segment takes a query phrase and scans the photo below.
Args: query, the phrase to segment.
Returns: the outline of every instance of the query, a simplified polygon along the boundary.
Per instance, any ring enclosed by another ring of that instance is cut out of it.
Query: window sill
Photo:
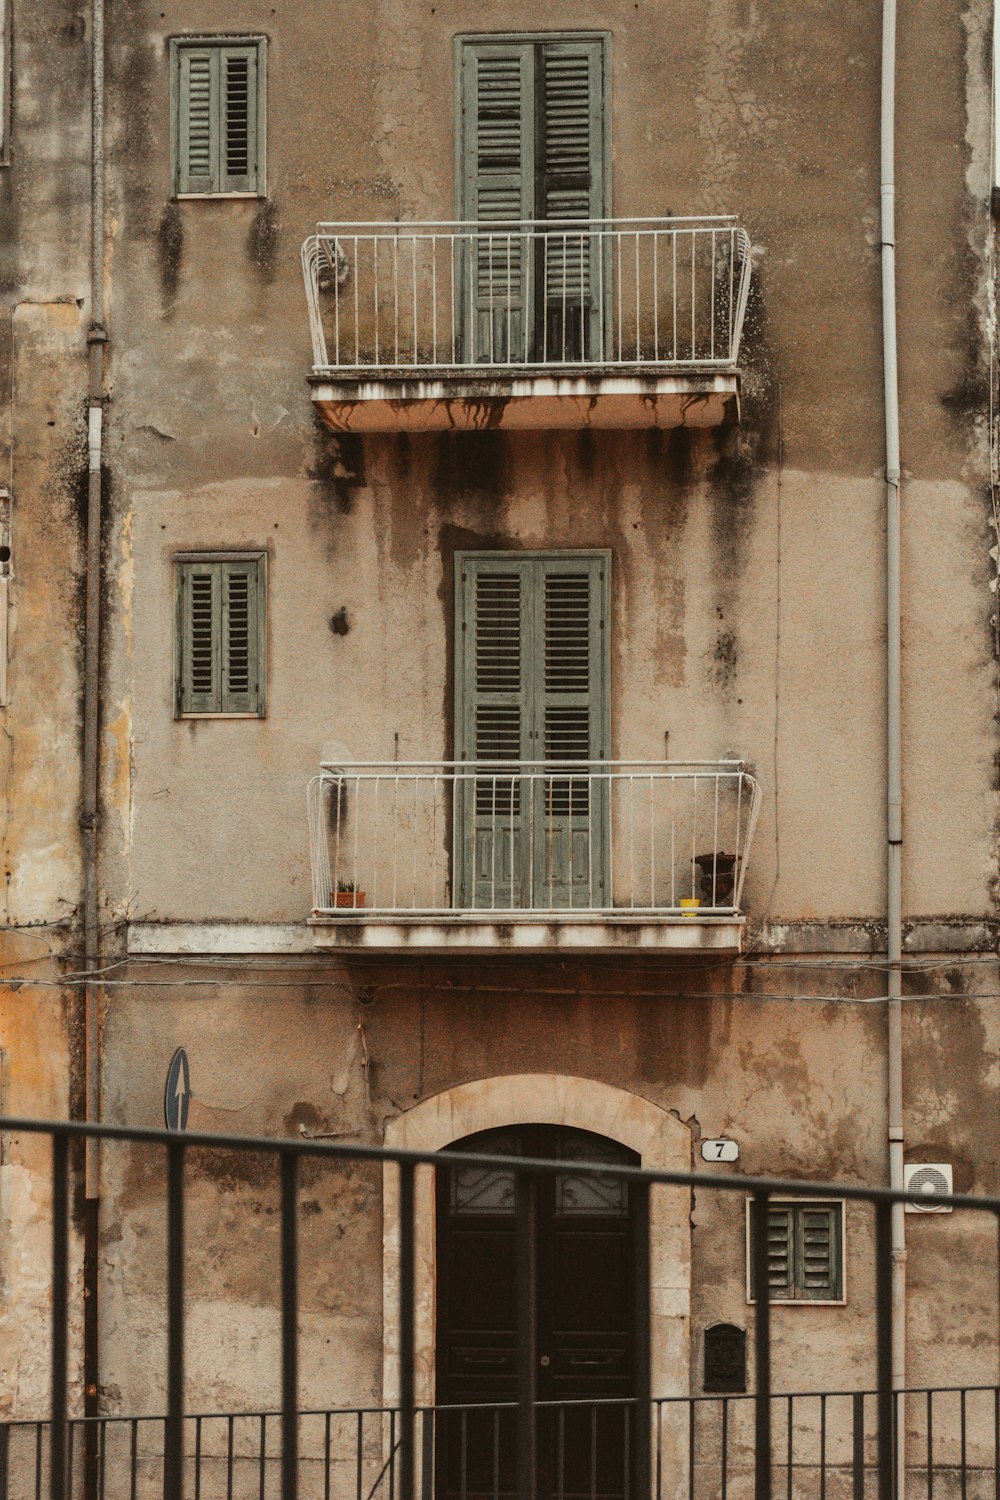
[[[209,193],[177,193],[173,195],[174,201],[224,201],[259,200],[266,199],[267,195],[266,191],[253,191],[249,192]]]

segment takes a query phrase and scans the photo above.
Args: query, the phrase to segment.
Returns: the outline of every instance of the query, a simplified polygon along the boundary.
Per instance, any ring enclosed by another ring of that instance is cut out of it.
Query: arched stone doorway
[[[686,1173],[691,1167],[689,1130],[675,1116],[643,1097],[593,1080],[557,1074],[518,1074],[477,1080],[432,1095],[386,1124],[385,1144],[392,1148],[437,1151],[470,1135],[508,1125],[561,1125],[606,1137],[636,1153],[643,1166]],[[652,1194],[650,1223],[650,1315],[652,1387],[655,1396],[687,1396],[689,1384],[690,1244],[690,1195],[684,1188],[660,1187]],[[417,1171],[416,1204],[416,1400],[424,1406],[435,1402],[436,1249],[434,1188],[430,1169]],[[399,1400],[399,1210],[397,1170],[386,1164],[383,1183],[383,1394],[387,1406]]]

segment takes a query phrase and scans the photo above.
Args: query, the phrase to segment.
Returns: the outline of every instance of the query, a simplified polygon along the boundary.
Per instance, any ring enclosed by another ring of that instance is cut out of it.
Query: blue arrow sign
[[[178,1048],[173,1057],[168,1070],[165,1090],[164,1107],[165,1123],[169,1130],[186,1131],[191,1091],[188,1058],[183,1048]]]

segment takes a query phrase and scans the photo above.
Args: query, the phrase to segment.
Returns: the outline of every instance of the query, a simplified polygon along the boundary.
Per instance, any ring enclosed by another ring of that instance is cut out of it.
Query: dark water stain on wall
[[[262,285],[268,286],[274,281],[278,266],[279,236],[280,219],[276,201],[271,197],[261,201],[255,211],[247,234],[246,249],[252,270]]]
[[[180,205],[173,200],[165,204],[156,233],[157,256],[160,276],[162,311],[164,318],[171,318],[175,309],[183,260],[184,236]]]
[[[318,494],[311,506],[312,517],[318,524],[327,525],[334,511],[350,516],[354,507],[354,492],[366,484],[366,466],[365,439],[359,434],[332,434],[314,412],[313,449],[307,471],[308,477],[317,484]]]
[[[493,430],[481,432],[440,434],[436,440],[432,476],[432,487],[440,501],[447,503],[475,493],[498,499],[511,491],[513,484],[513,456],[510,436],[501,431]]]

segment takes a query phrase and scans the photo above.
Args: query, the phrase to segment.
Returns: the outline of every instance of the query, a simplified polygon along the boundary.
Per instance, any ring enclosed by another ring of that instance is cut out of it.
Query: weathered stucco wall
[[[694,1168],[699,1140],[724,1135],[741,1143],[740,1172],[859,1183],[879,1181],[884,1171],[884,1015],[862,997],[877,985],[849,976],[831,987],[827,1003],[789,998],[794,982],[782,971],[747,985],[742,969],[707,965],[694,974],[647,964],[599,975],[589,963],[504,967],[426,966],[421,980],[402,964],[348,974],[310,968],[271,987],[266,966],[233,965],[206,986],[204,970],[178,963],[141,974],[150,985],[109,1015],[107,1035],[108,1113],[154,1125],[162,1108],[162,1078],[174,1046],[184,1044],[192,1064],[190,1128],[380,1142],[386,1122],[428,1097],[462,1083],[513,1074],[552,1073],[605,1082],[674,1113],[690,1130]],[[188,1278],[190,1291],[189,1398],[193,1409],[219,1403],[252,1408],[277,1397],[278,1286],[276,1278],[278,1187],[274,1163],[195,1156],[191,1161]],[[302,1190],[303,1401],[338,1405],[379,1401],[382,1388],[381,1174],[358,1168],[308,1169]],[[995,1115],[1000,1043],[994,1004],[952,993],[906,1017],[907,1139],[920,1160],[952,1160],[959,1191],[996,1192],[1000,1184]],[[160,1410],[163,1400],[164,1203],[161,1171],[141,1149],[113,1148],[105,1217],[105,1368],[121,1410]],[[957,1215],[908,1219],[912,1383],[967,1384],[995,1379],[995,1225]],[[784,1390],[852,1389],[874,1380],[872,1235],[867,1210],[851,1207],[847,1225],[847,1305],[784,1307],[774,1311],[775,1364]],[[702,1332],[720,1320],[751,1327],[745,1284],[743,1198],[698,1191],[691,1209],[691,1388],[701,1389]],[[996,975],[969,989],[995,989]]]
[[[310,907],[304,788],[320,757],[451,753],[453,553],[475,547],[611,548],[613,753],[684,756],[744,755],[757,769],[765,800],[745,896],[751,924],[809,922],[819,957],[841,949],[833,921],[879,919],[884,905],[883,512],[878,243],[878,72],[881,16],[878,0],[804,0],[783,9],[752,0],[616,0],[559,7],[559,28],[610,32],[614,213],[737,212],[755,243],[740,429],[717,433],[335,439],[315,421],[305,380],[310,355],[297,247],[318,218],[447,217],[454,211],[454,35],[483,27],[482,7],[393,1],[342,7],[331,27],[310,2],[138,0],[109,12],[109,410],[102,861],[106,918],[301,921]],[[180,1043],[193,1061],[193,1126],[381,1140],[385,1121],[418,1100],[465,1081],[515,1072],[570,1072],[648,1097],[702,1136],[736,1135],[746,1170],[864,1182],[884,1177],[884,1014],[859,1000],[884,988],[882,972],[765,969],[739,965],[392,965],[133,966],[109,993],[102,1065],[106,1117],[158,1125],[166,1065]],[[997,919],[993,521],[988,444],[989,0],[911,0],[900,21],[899,262],[904,490],[905,907],[909,916]],[[85,7],[60,0],[17,15],[13,166],[0,170],[3,443],[14,452],[15,558],[11,707],[0,711],[0,841],[4,852],[3,923],[51,924],[70,957],[80,878],[77,828],[88,110]],[[259,1406],[277,1397],[276,1183],[261,1163],[191,1161],[189,1404]],[[958,1189],[999,1190],[997,974],[991,963],[916,974],[906,1020],[907,1143],[911,1159],[954,1161]],[[326,1402],[377,1398],[382,1380],[380,1179],[362,1167],[303,1182],[303,1398]],[[168,37],[203,30],[268,35],[268,198],[259,202],[175,202],[170,198]],[[199,547],[268,550],[268,718],[179,724],[172,717],[172,553]],[[107,1152],[102,1237],[104,1398],[125,1412],[162,1408],[163,1182],[139,1151]],[[993,1378],[995,1276],[981,1228],[959,1217],[909,1220],[912,1381]],[[0,1202],[23,1247],[0,1267],[0,1398],[37,1406],[44,1364],[43,1154],[14,1143]],[[61,1116],[80,1104],[70,993],[25,986],[0,995],[0,1047],[9,1051],[12,1107]],[[789,1386],[830,1382],[820,1345],[833,1329],[839,1385],[871,1380],[871,1250],[863,1222],[850,1214],[847,1307],[777,1312],[775,1337]],[[746,1323],[741,1203],[698,1197],[693,1216],[693,1370],[708,1322]],[[503,20],[518,31],[552,27],[552,6],[525,0]],[[38,948],[13,952],[20,973]]]
[[[79,667],[82,642],[81,546],[87,457],[85,415],[89,120],[87,33],[83,8],[70,0],[54,0],[50,5],[17,7],[9,164],[0,167],[0,487],[11,490],[11,579],[8,624],[9,702],[0,707],[0,1053],[4,1054],[5,1095],[0,1110],[26,1116],[65,1118],[75,1106],[80,1077],[75,992],[59,988],[60,952],[77,950],[73,930],[79,895]],[[49,1381],[50,1151],[45,1141],[5,1135],[0,1143],[0,1416],[44,1404]],[[80,1305],[76,1239],[73,1243],[73,1339],[78,1334]],[[74,1341],[74,1394],[78,1392]]]
[[[321,753],[376,757],[451,752],[451,557],[455,547],[609,546],[614,550],[613,751],[622,755],[678,755],[744,754],[764,783],[764,808],[746,897],[752,918],[876,917],[883,907],[883,515],[877,204],[879,6],[801,5],[791,14],[718,2],[692,14],[618,4],[559,15],[561,28],[604,26],[611,34],[613,206],[617,213],[737,211],[756,245],[741,430],[668,436],[532,434],[336,439],[316,425],[304,381],[309,355],[296,248],[316,218],[439,217],[454,211],[453,36],[483,23],[475,7],[376,6],[344,15],[335,35],[318,34],[307,8],[272,18],[270,6],[133,8],[112,39],[113,78],[124,87],[112,143],[115,220],[115,531],[122,609],[110,685],[118,761],[112,789],[123,833],[115,896],[143,916],[300,920],[309,906],[302,790]],[[985,247],[988,234],[988,11],[924,5],[901,29],[900,301],[904,450],[906,908],[911,914],[990,914],[995,873],[992,749],[991,510],[986,478]],[[171,718],[171,552],[199,547],[267,546],[269,557],[269,709],[265,723],[176,724]],[[268,199],[260,203],[169,201],[167,37],[229,27],[268,34]],[[546,8],[526,3],[510,25],[551,26]],[[224,850],[225,880],[203,851]],[[345,608],[348,634],[329,629]]]

